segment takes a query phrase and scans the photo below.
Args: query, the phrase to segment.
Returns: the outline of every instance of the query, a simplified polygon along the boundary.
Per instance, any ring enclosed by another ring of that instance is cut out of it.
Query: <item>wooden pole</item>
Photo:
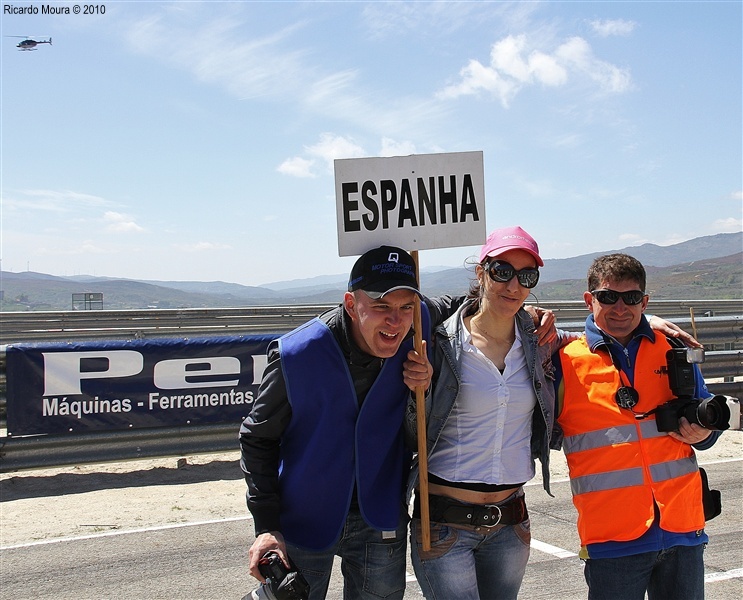
[[[430,523],[428,489],[427,455],[425,409],[425,389],[419,385],[415,390],[416,403],[419,473],[419,491],[420,517],[423,551],[429,551],[431,547],[430,542]],[[423,355],[423,347],[420,297],[415,304],[413,325],[414,329],[414,348],[419,355]],[[420,283],[419,271],[418,251],[414,250],[411,255],[415,263],[416,277]]]

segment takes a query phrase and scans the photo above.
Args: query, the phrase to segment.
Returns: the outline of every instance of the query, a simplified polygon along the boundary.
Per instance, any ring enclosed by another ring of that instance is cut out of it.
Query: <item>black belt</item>
[[[483,505],[465,503],[445,496],[429,495],[429,515],[432,522],[490,527],[498,525],[513,525],[521,523],[529,518],[525,500],[523,495],[511,498],[502,503]],[[420,518],[420,509],[419,498],[416,493],[413,514],[413,518]]]

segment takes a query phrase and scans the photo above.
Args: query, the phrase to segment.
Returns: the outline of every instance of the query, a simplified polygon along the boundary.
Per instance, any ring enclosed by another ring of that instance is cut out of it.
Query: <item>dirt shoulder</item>
[[[245,504],[245,485],[239,465],[239,452],[78,466],[0,474],[0,547],[62,538],[232,518],[246,518],[248,514]],[[743,431],[725,432],[713,448],[697,455],[700,463],[743,458]],[[562,452],[552,452],[551,469],[553,481],[567,477],[567,470]],[[533,483],[539,485],[539,476]]]
[[[239,465],[239,452],[78,466],[0,474],[0,547],[65,537],[82,536],[111,531],[136,529],[248,516],[245,501],[245,485]]]

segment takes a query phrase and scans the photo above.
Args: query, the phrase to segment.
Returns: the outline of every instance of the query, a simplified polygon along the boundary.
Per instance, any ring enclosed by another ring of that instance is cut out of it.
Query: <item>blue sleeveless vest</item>
[[[368,525],[379,530],[394,530],[398,527],[401,505],[404,500],[404,483],[410,463],[410,454],[404,446],[403,426],[404,412],[409,392],[402,379],[402,365],[413,344],[412,339],[403,342],[395,356],[387,359],[360,408],[347,364],[341,349],[327,325],[317,318],[278,339],[292,417],[282,437],[279,473],[281,505],[281,531],[288,542],[312,550],[325,550],[332,546],[339,538],[347,516],[355,484],[361,514]],[[424,339],[430,338],[430,319],[426,305],[421,303]]]

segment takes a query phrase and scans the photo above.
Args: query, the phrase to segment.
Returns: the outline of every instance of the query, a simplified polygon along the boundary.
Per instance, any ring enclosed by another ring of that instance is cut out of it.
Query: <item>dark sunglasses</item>
[[[525,288],[534,288],[537,284],[539,280],[539,270],[536,268],[525,268],[517,271],[512,265],[506,262],[496,260],[488,263],[484,267],[492,281],[504,283],[516,277],[520,285]]]
[[[625,305],[630,306],[634,306],[640,304],[645,296],[645,293],[639,290],[633,290],[621,292],[608,289],[596,290],[590,292],[596,299],[600,303],[606,305],[613,305],[621,298]]]

